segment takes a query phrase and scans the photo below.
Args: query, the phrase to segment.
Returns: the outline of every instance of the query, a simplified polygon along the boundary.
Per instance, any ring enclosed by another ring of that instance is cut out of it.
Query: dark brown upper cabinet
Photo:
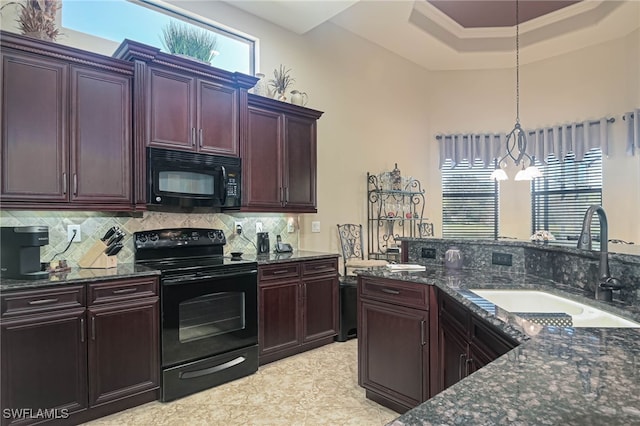
[[[243,163],[242,211],[279,212],[316,212],[317,160],[317,121],[324,112],[310,109],[255,95],[248,95],[248,133],[241,152]]]
[[[136,116],[141,118],[140,126],[136,123],[137,144],[142,147],[149,146],[238,157],[240,153],[240,140],[244,137],[243,124],[247,102],[247,90],[255,85],[257,78],[239,73],[224,70],[186,58],[161,52],[156,48],[125,39],[113,56],[136,63],[135,84],[140,88],[135,106]]]
[[[79,209],[124,211],[133,209],[132,138],[132,119],[131,115],[133,66],[129,63],[48,42],[44,42],[3,31],[1,35],[2,85],[2,135],[1,186],[0,195],[3,208],[42,209]]]

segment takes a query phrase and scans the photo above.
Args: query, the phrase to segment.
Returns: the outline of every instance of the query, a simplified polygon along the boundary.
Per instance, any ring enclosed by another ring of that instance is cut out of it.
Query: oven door
[[[180,363],[218,354],[257,344],[257,269],[235,268],[227,267],[212,273],[202,272],[183,275],[172,275],[162,278],[162,363],[165,368]]]

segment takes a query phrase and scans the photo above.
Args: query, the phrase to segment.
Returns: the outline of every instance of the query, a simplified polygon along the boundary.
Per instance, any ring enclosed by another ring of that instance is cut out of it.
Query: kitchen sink
[[[481,289],[468,289],[473,293],[509,312],[516,313],[564,313],[572,316],[573,327],[621,328],[640,328],[640,324],[624,318],[593,307],[575,301],[542,291],[525,290]]]

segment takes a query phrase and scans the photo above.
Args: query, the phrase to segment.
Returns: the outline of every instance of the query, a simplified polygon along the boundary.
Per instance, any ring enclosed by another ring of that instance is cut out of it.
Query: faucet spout
[[[612,301],[612,290],[620,288],[619,281],[615,279],[611,278],[608,260],[608,224],[606,214],[602,206],[598,205],[593,205],[588,208],[585,214],[583,221],[581,233],[577,245],[577,249],[592,250],[591,226],[593,215],[597,214],[599,219],[600,229],[600,251],[599,274],[599,282],[596,288],[595,299],[608,301]]]

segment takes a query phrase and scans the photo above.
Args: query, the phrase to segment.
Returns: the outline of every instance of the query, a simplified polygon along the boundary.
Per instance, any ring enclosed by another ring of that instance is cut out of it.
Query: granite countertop
[[[34,280],[4,279],[0,282],[0,291],[4,292],[12,290],[31,289],[60,285],[75,284],[108,280],[160,275],[160,271],[143,266],[129,263],[120,263],[116,268],[102,269],[74,268],[66,272],[50,274],[48,279]]]
[[[49,275],[49,279],[33,280],[3,279],[0,283],[0,292],[4,292],[12,290],[31,289],[61,285],[85,283],[105,280],[122,279],[145,276],[160,275],[160,271],[140,265],[132,264],[124,264],[120,263],[116,268],[102,269],[73,268],[69,271]],[[267,255],[243,255],[243,260],[248,261],[254,261],[261,265],[296,261],[322,259],[337,258],[338,254],[296,250],[291,253],[271,253]]]
[[[359,271],[360,274],[434,285],[466,306],[473,312],[518,341],[520,345],[488,365],[391,422],[392,426],[441,424],[482,425],[504,424],[527,425],[535,424],[562,425],[640,424],[640,329],[623,329],[567,328],[535,326],[506,311],[476,304],[468,294],[468,288],[517,288],[546,291],[609,311],[640,322],[640,307],[619,302],[609,303],[593,300],[593,294],[530,275],[478,270],[447,271],[443,268],[432,268],[422,272],[390,272],[382,268],[378,270]]]
[[[290,253],[272,253],[261,255],[242,255],[243,259],[248,260],[255,260],[260,265],[290,262],[327,259],[340,257],[338,253],[333,253],[317,252],[311,251],[299,250],[295,250]]]

